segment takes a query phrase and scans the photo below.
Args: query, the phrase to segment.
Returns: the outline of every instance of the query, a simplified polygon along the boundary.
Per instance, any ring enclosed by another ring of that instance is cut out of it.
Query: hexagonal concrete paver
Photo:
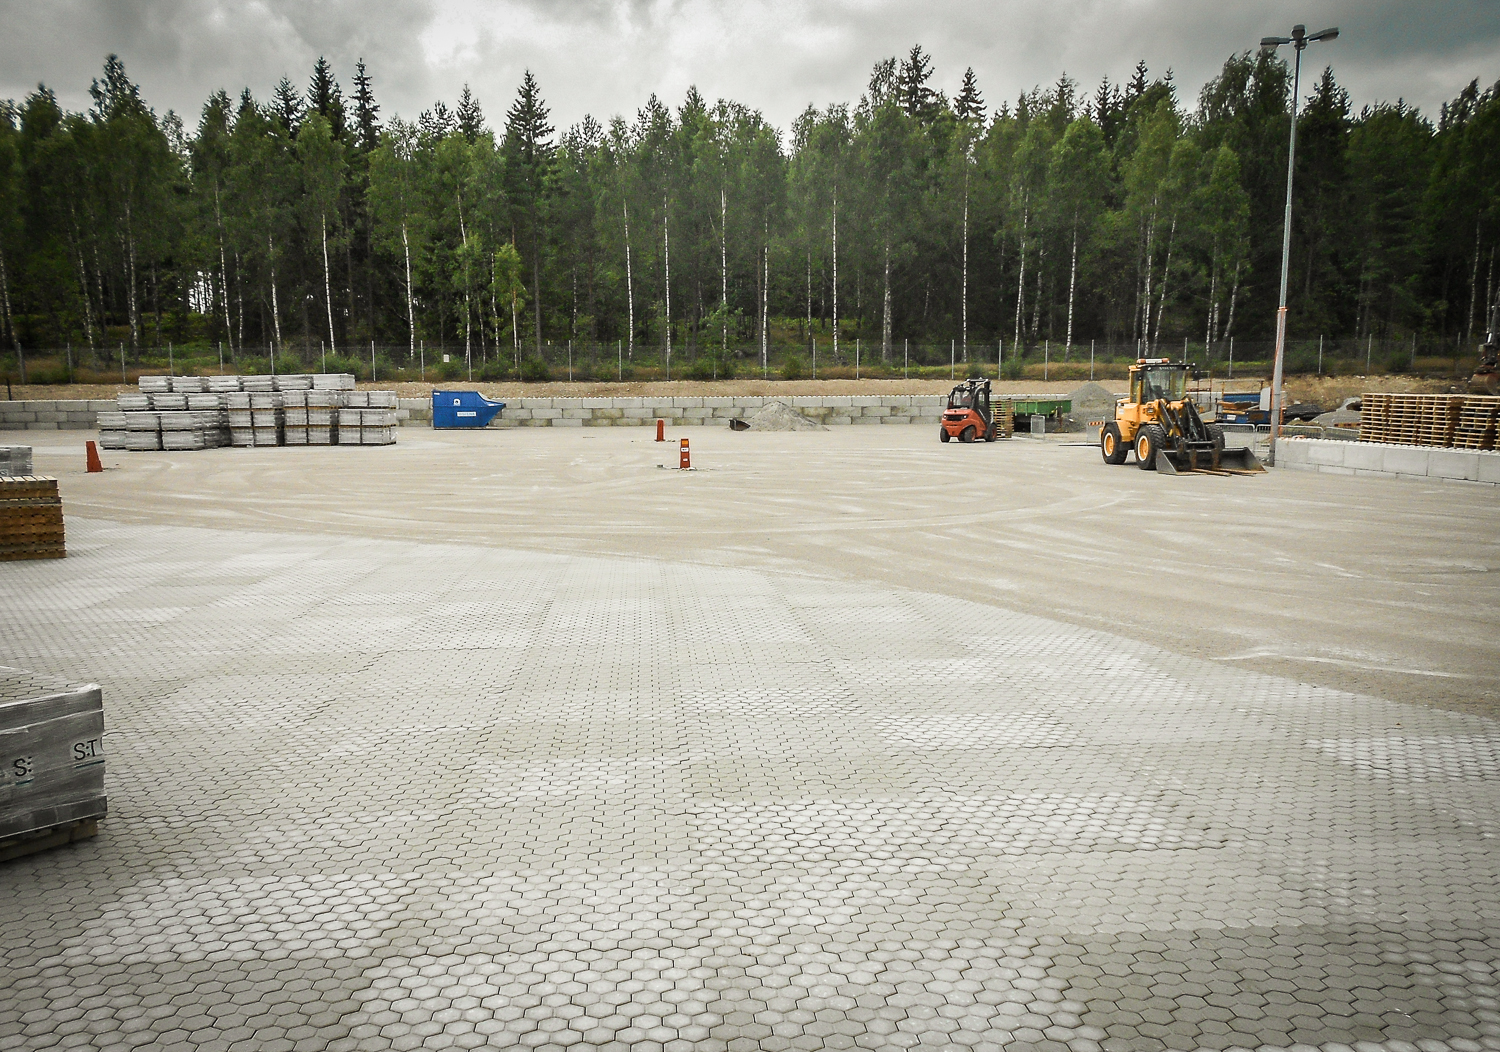
[[[1500,726],[1476,717],[1410,707],[1256,674],[1007,610],[853,582],[647,560],[556,556],[452,546],[70,521],[69,559],[0,569],[0,662],[105,685],[111,813],[97,839],[0,867],[1,1049],[141,1045],[203,1049],[614,1048],[694,1049],[951,1048],[1105,1050],[1322,1048],[1327,1052],[1477,1052],[1500,1047]]]

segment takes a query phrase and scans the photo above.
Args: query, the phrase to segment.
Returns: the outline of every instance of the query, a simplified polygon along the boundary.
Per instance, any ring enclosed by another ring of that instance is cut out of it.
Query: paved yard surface
[[[1488,490],[1277,474],[1263,479],[1159,479],[1059,444],[950,448],[880,427],[875,436],[691,434],[701,472],[675,473],[644,435],[404,435],[395,449],[119,455],[119,470],[86,479],[71,466],[77,437],[38,449],[38,468],[63,476],[71,556],[62,562],[0,565],[0,662],[104,684],[111,811],[97,839],[0,867],[0,1047],[363,1049],[437,1047],[1170,1049],[1319,1046],[1331,1052],[1500,1050],[1500,724],[1483,715],[1495,686],[1497,501]]]

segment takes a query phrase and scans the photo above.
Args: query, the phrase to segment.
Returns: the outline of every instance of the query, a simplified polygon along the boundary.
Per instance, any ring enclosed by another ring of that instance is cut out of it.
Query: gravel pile
[[[825,426],[799,413],[783,402],[775,401],[766,404],[747,418],[750,430],[763,431],[793,431],[826,430]]]

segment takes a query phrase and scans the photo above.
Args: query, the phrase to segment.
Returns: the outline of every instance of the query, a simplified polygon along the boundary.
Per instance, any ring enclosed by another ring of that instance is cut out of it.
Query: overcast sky
[[[724,96],[749,105],[783,128],[807,105],[858,100],[874,62],[920,43],[934,57],[936,85],[951,94],[970,65],[990,106],[1067,72],[1089,91],[1103,75],[1122,81],[1140,58],[1157,74],[1173,69],[1183,102],[1195,104],[1198,89],[1231,54],[1303,21],[1311,31],[1337,24],[1343,33],[1337,42],[1313,45],[1304,57],[1315,72],[1330,62],[1357,105],[1402,97],[1431,115],[1475,76],[1486,86],[1500,78],[1500,2],[1489,0],[1253,0],[1237,3],[1184,0],[939,0],[827,0],[811,4],[776,0],[89,0],[0,0],[0,97],[20,98],[44,81],[70,109],[88,106],[87,88],[109,52],[118,53],[156,111],[177,109],[191,129],[210,91],[247,87],[264,100],[283,74],[304,90],[315,58],[327,55],[347,92],[357,59],[365,58],[384,116],[413,117],[440,98],[451,105],[466,82],[473,87],[492,126],[499,126],[525,68],[535,71],[559,129],[586,115],[632,114],[652,92],[675,105],[693,83],[710,100]]]

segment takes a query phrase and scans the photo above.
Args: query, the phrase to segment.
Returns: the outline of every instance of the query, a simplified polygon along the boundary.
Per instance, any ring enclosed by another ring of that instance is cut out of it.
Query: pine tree
[[[354,82],[355,122],[357,130],[357,145],[360,150],[366,152],[373,150],[378,145],[381,128],[378,117],[380,108],[375,100],[372,88],[372,80],[368,73],[362,57],[357,64]]]
[[[919,44],[912,47],[907,58],[901,65],[897,80],[897,92],[901,105],[909,117],[925,121],[931,120],[939,108],[938,94],[928,85],[934,73],[931,60]]]
[[[456,113],[458,129],[471,145],[485,131],[483,114],[479,103],[472,93],[467,82],[463,88],[458,104]]]
[[[960,91],[954,105],[955,112],[961,119],[974,122],[980,125],[985,124],[986,108],[973,70],[970,66],[965,72]]]
[[[332,72],[331,67],[325,58],[321,57],[316,62],[309,87],[308,100],[309,109],[323,117],[328,122],[335,140],[344,141],[346,114],[341,89]]]
[[[272,109],[276,119],[287,134],[294,137],[299,128],[305,109],[303,102],[287,77],[283,76],[279,82],[273,94]]]
[[[541,296],[540,284],[544,191],[554,149],[551,137],[556,129],[547,122],[550,114],[541,97],[539,86],[529,68],[525,72],[514,103],[507,113],[504,149],[509,193],[515,208],[524,220],[531,258],[536,350],[540,358],[542,338]]]

